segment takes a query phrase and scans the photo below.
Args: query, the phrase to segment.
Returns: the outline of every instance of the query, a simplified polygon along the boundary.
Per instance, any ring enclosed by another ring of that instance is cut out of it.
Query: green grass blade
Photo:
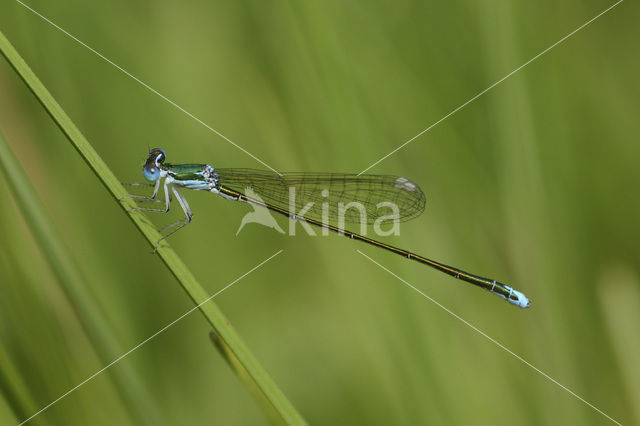
[[[16,424],[19,422],[11,410],[11,407],[9,407],[9,403],[5,400],[3,395],[0,393],[0,423],[5,424]]]
[[[44,255],[64,292],[70,301],[100,358],[104,364],[109,363],[123,352],[100,309],[98,304],[83,283],[85,282],[71,255],[62,242],[62,238],[56,231],[33,187],[1,133],[0,134],[0,170],[4,174],[10,190]],[[136,417],[136,424],[164,424],[158,413],[159,408],[152,402],[149,393],[139,381],[135,372],[130,364],[124,363],[111,372],[120,394],[130,411]]]
[[[114,198],[118,200],[123,210],[128,211],[136,206],[130,198],[125,198],[126,192],[123,186],[49,92],[35,75],[4,35],[0,31],[0,51],[50,115],[85,161]],[[284,424],[305,424],[304,420],[242,341],[217,306],[210,302],[203,304],[199,308],[221,341],[247,372],[247,380],[251,380],[260,391],[261,395],[275,410]],[[165,264],[194,302],[199,305],[209,296],[180,258],[164,240],[157,251]],[[151,245],[154,246],[160,235],[152,224],[139,212],[128,212],[129,217]]]
[[[249,391],[259,402],[263,411],[272,423],[277,423],[279,416],[272,406],[267,401],[260,397],[260,390],[250,378],[247,371],[229,351],[228,347],[223,344],[215,333],[210,331],[209,336],[214,346],[220,353],[227,362],[230,368],[234,370],[240,379],[245,382]]]
[[[6,406],[10,408],[13,416],[20,416],[24,418],[37,410],[38,408],[20,374],[4,347],[0,345],[0,397],[4,399]],[[3,417],[0,417],[0,424],[6,424],[1,421]],[[12,424],[19,423],[15,420]]]

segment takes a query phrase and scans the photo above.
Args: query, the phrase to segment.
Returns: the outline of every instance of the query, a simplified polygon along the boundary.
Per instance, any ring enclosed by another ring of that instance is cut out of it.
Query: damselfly
[[[344,229],[344,223],[361,223],[372,224],[389,216],[398,221],[409,220],[421,214],[425,207],[425,196],[419,186],[405,178],[387,175],[366,175],[327,173],[287,173],[281,175],[273,172],[249,169],[215,168],[206,164],[165,164],[166,154],[162,149],[156,148],[151,150],[143,168],[144,177],[155,187],[151,196],[129,195],[134,198],[164,204],[164,208],[136,208],[145,211],[168,212],[174,195],[186,216],[162,230],[168,230],[157,243],[190,223],[193,215],[189,205],[178,188],[205,190],[231,200],[247,202],[286,216],[375,246],[427,265],[456,278],[483,288],[515,305],[525,308],[531,304],[523,293],[495,280],[481,277]],[[383,216],[379,208],[381,204],[395,207],[393,215]],[[161,187],[164,194],[164,200],[156,199]],[[259,196],[249,196],[247,189]],[[344,207],[354,205],[361,207],[353,209]],[[339,227],[332,224],[336,220],[340,222]]]

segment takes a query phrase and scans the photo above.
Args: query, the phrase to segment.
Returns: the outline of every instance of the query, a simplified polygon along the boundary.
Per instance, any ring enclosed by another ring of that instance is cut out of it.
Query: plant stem
[[[138,211],[129,211],[136,206],[130,198],[124,197],[127,193],[119,181],[57,102],[28,66],[4,35],[0,31],[0,51],[50,115],[98,178],[132,220],[138,229],[153,247],[160,238],[160,234],[146,217]],[[215,304],[210,302],[200,305],[199,309],[212,327],[222,344],[228,348],[228,352],[247,372],[246,379],[254,383],[264,399],[274,408],[283,424],[305,424],[304,420],[265,370],[254,357],[219,309]],[[210,297],[173,249],[163,239],[157,251],[165,264],[197,306]]]

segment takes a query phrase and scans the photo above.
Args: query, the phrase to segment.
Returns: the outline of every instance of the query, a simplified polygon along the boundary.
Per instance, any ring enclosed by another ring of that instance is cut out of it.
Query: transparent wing
[[[416,184],[403,177],[387,175],[364,175],[333,173],[286,173],[281,176],[273,172],[261,170],[215,168],[220,185],[250,196],[247,192],[252,192],[265,202],[290,211],[292,203],[295,208],[295,213],[321,221],[339,222],[339,217],[343,215],[345,223],[362,223],[373,224],[377,219],[397,213],[398,220],[403,221],[413,219],[424,211],[426,201],[424,193]]]

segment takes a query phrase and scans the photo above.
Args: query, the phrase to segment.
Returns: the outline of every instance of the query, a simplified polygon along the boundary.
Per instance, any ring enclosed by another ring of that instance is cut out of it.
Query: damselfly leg
[[[163,200],[155,199],[159,189],[160,182],[159,180],[156,184],[144,183],[130,183],[122,182],[122,184],[126,186],[137,187],[154,187],[154,190],[151,196],[140,195],[136,194],[127,194],[118,201],[121,201],[127,197],[136,199],[140,201],[162,203],[166,202]]]
[[[160,242],[176,232],[181,229],[188,225],[191,221],[193,214],[187,201],[174,186],[171,190],[175,196],[179,203],[185,214],[185,217],[177,221],[166,226],[160,230],[161,234],[167,230],[176,227],[172,230],[163,234],[161,238],[156,242],[154,249],[154,254],[159,246]],[[167,211],[171,200],[169,197],[169,203],[167,203]]]
[[[193,215],[189,205],[186,200],[170,180],[165,178],[163,188],[165,199],[161,200],[155,198],[159,191],[161,180],[159,179],[156,184],[134,183],[126,185],[133,186],[155,187],[151,196],[146,196],[134,194],[127,194],[127,196],[141,201],[150,202],[160,202],[165,203],[165,208],[153,208],[137,207],[128,211],[144,211],[165,213],[169,212],[172,199],[172,195],[175,195],[185,215],[185,217],[170,224],[160,229],[161,238],[156,241],[153,252],[156,252],[161,241],[189,224]]]

